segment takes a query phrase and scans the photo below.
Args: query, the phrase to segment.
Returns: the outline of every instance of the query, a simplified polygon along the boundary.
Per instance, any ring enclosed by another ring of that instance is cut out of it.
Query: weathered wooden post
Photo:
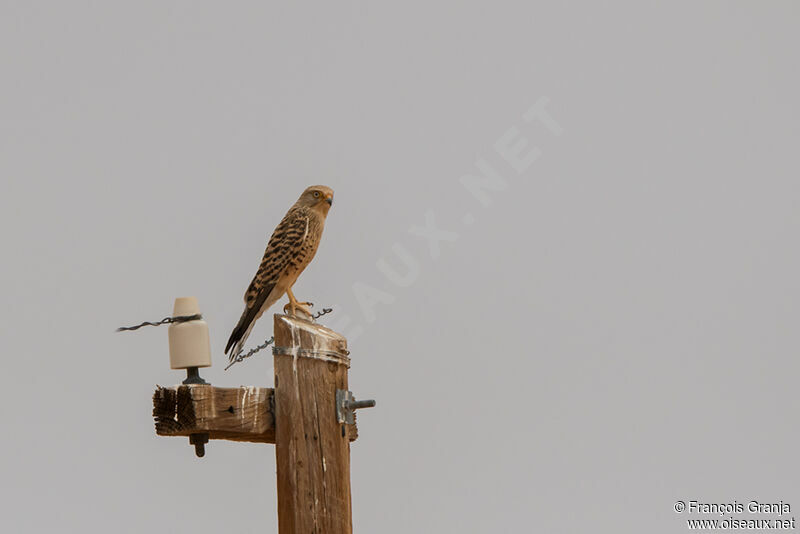
[[[347,392],[349,360],[346,339],[328,328],[300,319],[275,314],[274,323],[275,344],[274,349],[277,478],[278,492],[278,518],[280,534],[308,533],[329,534],[348,534],[352,532],[350,478],[350,431],[344,421],[340,423],[337,414],[337,390]]]

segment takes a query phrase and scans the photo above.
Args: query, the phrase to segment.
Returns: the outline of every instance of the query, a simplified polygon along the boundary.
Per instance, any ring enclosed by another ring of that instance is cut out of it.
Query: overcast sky
[[[201,373],[216,386],[272,386],[272,356],[266,351],[224,372],[223,347],[243,308],[242,298],[274,227],[307,185],[326,184],[337,192],[317,257],[294,286],[297,297],[336,310],[322,321],[349,337],[352,391],[379,404],[359,415],[359,440],[352,445],[353,520],[359,533],[683,532],[688,519],[718,516],[674,511],[675,502],[786,502],[800,515],[797,408],[800,272],[798,194],[800,8],[796,2],[402,2],[391,5],[346,1],[309,6],[271,2],[21,2],[0,1],[0,220],[3,246],[1,327],[4,438],[0,443],[0,531],[12,533],[277,532],[274,446],[213,441],[199,460],[185,439],[155,437],[150,410],[154,386],[179,383],[182,373],[169,370],[166,326],[116,335],[115,327],[169,316],[175,296],[196,296],[210,327],[214,365]],[[268,313],[250,335],[249,347],[272,335]],[[744,512],[728,518],[772,518]]]

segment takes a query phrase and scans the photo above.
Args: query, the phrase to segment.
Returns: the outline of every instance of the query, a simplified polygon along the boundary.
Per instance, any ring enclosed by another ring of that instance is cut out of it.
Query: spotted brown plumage
[[[312,260],[317,250],[324,227],[325,219],[332,203],[333,191],[327,186],[311,186],[305,190],[298,200],[289,210],[274,231],[270,239],[258,270],[244,295],[245,309],[239,321],[232,332],[225,349],[231,361],[240,352],[255,323],[263,313],[279,300],[284,294],[288,294],[289,302],[284,309],[293,315],[300,309],[310,314],[307,308],[311,303],[297,301],[291,290],[299,275]]]

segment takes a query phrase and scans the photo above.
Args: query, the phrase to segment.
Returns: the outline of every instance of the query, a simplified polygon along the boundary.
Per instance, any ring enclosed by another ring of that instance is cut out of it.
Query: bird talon
[[[291,316],[298,317],[297,310],[299,310],[304,314],[310,317],[314,314],[306,307],[311,303],[305,302],[294,301],[290,300],[291,301],[284,306],[284,313]]]

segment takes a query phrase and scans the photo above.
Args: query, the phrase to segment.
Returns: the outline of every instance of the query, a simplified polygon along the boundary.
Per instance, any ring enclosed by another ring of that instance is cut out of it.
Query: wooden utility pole
[[[335,534],[352,532],[350,478],[350,451],[347,427],[337,421],[336,390],[348,390],[349,355],[345,338],[326,328],[302,320],[276,315],[274,325],[275,347],[274,351],[278,511],[279,533],[325,533]]]
[[[157,435],[166,436],[189,436],[200,457],[204,454],[204,443],[211,439],[275,443],[277,464],[277,489],[279,534],[352,534],[350,478],[350,442],[357,438],[354,409],[375,405],[374,401],[355,401],[348,389],[348,371],[350,364],[346,339],[338,333],[308,320],[284,315],[274,315],[274,389],[254,387],[220,388],[205,384],[189,384],[167,388],[157,387],[153,400]]]

